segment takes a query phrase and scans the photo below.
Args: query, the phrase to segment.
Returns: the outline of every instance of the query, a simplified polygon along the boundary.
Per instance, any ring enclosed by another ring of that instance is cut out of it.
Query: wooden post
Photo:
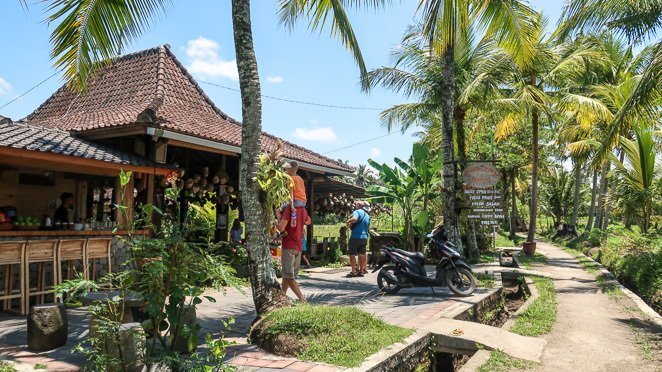
[[[122,195],[122,189],[120,181],[119,176],[116,178],[115,187],[115,203],[119,205],[123,205],[127,206],[126,213],[127,218],[118,210],[116,210],[116,220],[117,224],[123,228],[127,228],[131,225],[133,218],[134,190],[134,174],[132,173],[128,184],[125,186],[124,195]]]
[[[309,213],[311,220],[311,224],[308,228],[307,233],[307,245],[308,253],[309,257],[313,257],[315,253],[315,248],[313,245],[313,240],[314,218],[315,208],[314,197],[315,199],[314,190],[314,182],[311,176],[309,179],[309,192],[308,197],[310,209]]]

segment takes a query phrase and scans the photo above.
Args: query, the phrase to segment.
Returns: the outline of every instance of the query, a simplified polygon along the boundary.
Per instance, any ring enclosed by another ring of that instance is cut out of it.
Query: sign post
[[[501,172],[494,165],[489,162],[477,162],[466,167],[463,173],[464,187],[464,192],[468,197],[471,211],[467,217],[468,219],[478,221],[481,226],[492,227],[494,248],[496,248],[496,231],[498,223],[505,218],[505,214],[501,192],[496,187],[501,178]]]

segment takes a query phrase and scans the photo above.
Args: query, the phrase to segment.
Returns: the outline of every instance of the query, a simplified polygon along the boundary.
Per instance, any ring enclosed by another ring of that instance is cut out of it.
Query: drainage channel
[[[501,327],[523,304],[530,293],[526,283],[521,276],[513,275],[504,275],[501,279],[503,288],[494,295],[455,317],[458,320],[469,321],[496,327]],[[450,335],[433,335],[430,340],[426,359],[416,367],[415,372],[452,372],[459,371],[462,367],[478,350],[479,346],[472,342],[459,342],[459,339]],[[462,332],[458,328],[457,332]]]

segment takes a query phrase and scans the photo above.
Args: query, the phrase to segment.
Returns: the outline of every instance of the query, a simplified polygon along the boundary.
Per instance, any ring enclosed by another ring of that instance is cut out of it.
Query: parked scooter
[[[377,281],[378,286],[382,292],[389,294],[397,293],[401,288],[424,287],[440,287],[447,287],[455,294],[459,296],[470,296],[476,289],[476,280],[469,265],[462,261],[461,256],[456,250],[454,245],[448,241],[443,225],[438,225],[428,236],[431,246],[442,256],[436,267],[436,273],[434,277],[428,276],[425,266],[426,256],[420,252],[409,252],[399,249],[384,246],[381,250],[381,258],[379,264],[372,272],[379,270]]]

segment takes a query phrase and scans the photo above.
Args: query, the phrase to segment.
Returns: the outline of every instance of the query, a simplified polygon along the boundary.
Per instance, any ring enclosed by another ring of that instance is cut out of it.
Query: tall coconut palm
[[[571,0],[566,3],[557,35],[563,38],[578,33],[607,29],[612,30],[625,37],[632,43],[636,44],[649,40],[654,40],[662,28],[662,1],[658,0],[626,1],[616,0]],[[644,68],[639,72],[642,76],[615,116],[605,137],[599,151],[602,156],[606,155],[617,141],[628,116],[637,115],[645,115],[654,116],[658,109],[661,96],[660,89],[662,85],[662,40],[658,39],[649,48],[650,54]]]
[[[130,42],[138,38],[158,15],[165,12],[170,1],[166,0],[46,0],[49,22],[58,23],[51,36],[52,50],[51,54],[57,68],[62,69],[71,87],[83,91],[89,76],[99,67],[112,62],[113,58]],[[250,10],[250,0],[232,0],[231,18],[233,23],[235,49],[242,101],[242,149],[240,183],[242,191],[242,201],[246,217],[246,227],[250,234],[247,240],[250,248],[251,285],[258,316],[288,301],[279,288],[272,266],[265,224],[267,213],[258,199],[259,186],[256,181],[257,161],[260,150],[259,141],[262,130],[262,117],[260,83],[253,41]],[[280,15],[283,22],[289,25],[299,18],[308,19],[311,29],[320,29],[330,24],[330,29],[352,53],[361,73],[365,74],[366,70],[356,38],[344,8],[345,3],[353,6],[366,5],[378,5],[381,1],[349,1],[279,0]]]

